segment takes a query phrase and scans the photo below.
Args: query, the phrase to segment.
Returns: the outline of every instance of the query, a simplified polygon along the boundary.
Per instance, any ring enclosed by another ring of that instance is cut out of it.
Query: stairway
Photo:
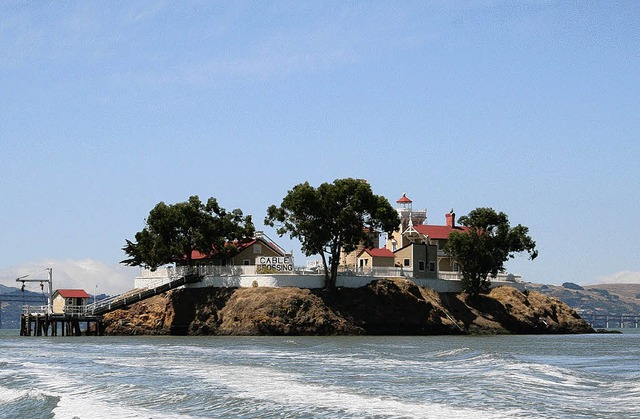
[[[198,282],[202,280],[202,276],[194,273],[187,273],[181,276],[164,279],[160,281],[152,287],[144,288],[136,288],[119,295],[90,304],[86,306],[85,315],[102,315],[107,313],[124,307],[162,293],[176,288],[186,284]]]

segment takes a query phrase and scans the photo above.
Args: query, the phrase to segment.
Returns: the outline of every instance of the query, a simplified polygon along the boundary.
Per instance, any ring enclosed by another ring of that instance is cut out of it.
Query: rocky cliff
[[[513,288],[505,287],[494,289],[488,294],[472,298],[463,294],[440,294],[428,289],[421,288],[406,280],[376,280],[365,287],[354,289],[340,288],[332,295],[323,291],[294,288],[233,288],[183,289],[168,292],[105,315],[105,334],[116,335],[148,334],[209,335],[403,335],[491,333],[584,333],[594,331],[570,307],[556,299],[534,292],[522,293]]]

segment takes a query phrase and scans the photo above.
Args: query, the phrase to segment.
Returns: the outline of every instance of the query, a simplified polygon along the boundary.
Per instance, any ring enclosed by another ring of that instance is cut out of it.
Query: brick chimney
[[[452,209],[452,211],[448,213],[445,215],[446,219],[446,226],[452,228],[455,226],[455,214]]]

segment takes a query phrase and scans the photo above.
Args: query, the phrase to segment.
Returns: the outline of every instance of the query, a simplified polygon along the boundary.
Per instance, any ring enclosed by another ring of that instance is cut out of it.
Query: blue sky
[[[261,228],[267,206],[279,203],[291,186],[308,180],[313,185],[343,177],[363,178],[393,203],[406,191],[416,208],[427,209],[429,223],[441,224],[452,207],[459,216],[484,205],[509,214],[512,224],[527,224],[541,254],[534,262],[519,256],[506,266],[531,281],[555,284],[565,282],[640,281],[639,171],[640,141],[640,7],[637,2],[496,1],[380,2],[42,2],[8,1],[0,3],[0,184],[0,284],[13,285],[14,274],[53,264],[70,285],[83,284],[81,266],[91,266],[102,290],[122,290],[131,285],[136,271],[116,269],[124,242],[140,230],[150,209],[158,202],[176,203],[196,194],[204,199],[214,195],[225,209],[242,208]],[[298,242],[283,238],[280,243],[301,258]]]

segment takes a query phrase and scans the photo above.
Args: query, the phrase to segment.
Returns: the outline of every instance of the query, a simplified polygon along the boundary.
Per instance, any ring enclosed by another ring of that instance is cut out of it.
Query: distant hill
[[[640,284],[601,284],[597,285],[588,285],[584,287],[591,290],[598,289],[609,291],[609,293],[619,295],[623,299],[627,299],[633,302],[636,302],[640,300]]]
[[[534,290],[557,298],[569,305],[578,311],[589,311],[613,314],[640,314],[640,284],[605,284],[591,285],[580,287],[576,287],[571,283],[566,283],[561,286],[530,283],[526,285],[527,289]]]
[[[20,325],[20,316],[22,312],[24,304],[37,305],[41,305],[46,304],[46,298],[43,294],[29,291],[22,292],[20,288],[0,286],[0,313],[0,328],[5,329],[19,329]]]
[[[31,305],[47,305],[47,297],[40,292],[32,292],[25,289],[24,294],[19,288],[0,285],[0,328],[5,329],[19,329],[20,325],[20,316],[23,310],[24,303]],[[97,301],[110,297],[105,294],[100,294],[95,297]],[[95,301],[92,295],[90,301]]]
[[[0,284],[0,294],[8,293],[14,291],[14,290],[18,290],[18,288],[5,286],[5,285]]]

